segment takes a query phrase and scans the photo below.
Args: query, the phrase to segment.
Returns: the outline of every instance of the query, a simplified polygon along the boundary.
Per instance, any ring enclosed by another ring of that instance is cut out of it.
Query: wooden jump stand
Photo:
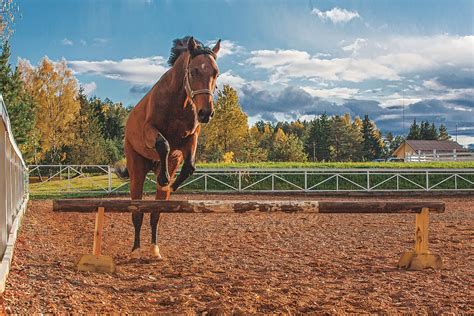
[[[77,269],[81,271],[102,272],[114,273],[116,268],[112,257],[101,254],[101,248],[103,231],[104,215],[105,211],[112,212],[128,212],[137,211],[144,212],[157,211],[165,213],[212,213],[277,212],[330,213],[389,213],[393,214],[406,213],[416,213],[415,228],[415,243],[414,250],[403,253],[397,266],[409,270],[422,270],[427,268],[442,269],[442,260],[440,256],[430,253],[428,246],[429,218],[429,212],[443,213],[445,209],[444,203],[429,201],[391,201],[387,202],[347,201],[325,201],[321,202],[309,201],[231,201],[227,200],[219,201],[164,201],[77,199],[68,200],[54,200],[53,205],[53,211],[74,212],[97,212],[94,233],[94,240],[92,254],[82,255],[77,264]]]
[[[398,263],[398,268],[405,268],[409,270],[421,270],[426,268],[441,269],[442,267],[442,260],[440,256],[435,254],[431,254],[428,247],[429,243],[429,208],[422,208],[421,213],[416,214],[415,225],[415,243],[414,250],[403,253]]]
[[[102,255],[101,250],[103,230],[105,207],[98,207],[96,217],[94,232],[94,239],[93,243],[92,254],[88,254],[82,255],[76,265],[76,268],[80,271],[101,272],[105,272],[112,273],[116,271],[116,267],[113,258],[110,256]]]

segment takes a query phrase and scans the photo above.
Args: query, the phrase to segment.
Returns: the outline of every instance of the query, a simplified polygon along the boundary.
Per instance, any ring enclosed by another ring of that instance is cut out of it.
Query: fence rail
[[[474,161],[474,152],[457,152],[454,149],[453,152],[447,152],[437,153],[435,149],[432,153],[419,153],[411,155],[408,155],[405,159],[406,162],[421,162],[444,161]]]
[[[4,292],[4,287],[13,253],[14,244],[21,219],[27,204],[28,199],[27,168],[23,160],[21,153],[18,148],[12,134],[8,113],[2,98],[0,94],[0,194],[0,257],[1,261],[0,268],[0,293]]]
[[[236,169],[230,168],[222,169],[218,168],[212,169],[200,169],[180,187],[182,191],[197,192],[297,192],[392,192],[415,191],[474,191],[474,169],[298,169],[271,169],[249,168]],[[31,195],[99,194],[127,193],[129,189],[129,182],[118,179],[111,167],[104,165],[89,165],[85,166],[71,165],[29,165]],[[145,182],[145,192],[154,192],[156,184],[154,174],[149,174]]]

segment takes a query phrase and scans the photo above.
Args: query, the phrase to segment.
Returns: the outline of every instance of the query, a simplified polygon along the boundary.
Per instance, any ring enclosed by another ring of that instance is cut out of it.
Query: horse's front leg
[[[190,135],[186,140],[181,150],[183,154],[184,162],[180,172],[176,179],[171,186],[172,190],[175,191],[179,188],[182,183],[194,173],[195,169],[195,156],[196,152],[198,135],[200,134],[198,129],[194,134]]]
[[[160,167],[159,172],[157,178],[159,185],[163,187],[167,186],[170,182],[170,178],[168,164],[168,159],[170,151],[170,147],[168,142],[166,138],[159,132],[157,128],[150,124],[146,124],[144,129],[145,137],[145,143],[148,148],[154,148],[158,154],[160,159]]]
[[[157,243],[157,239],[159,223],[161,218],[161,214],[157,211],[153,211],[150,216],[151,236],[151,247],[150,251],[152,256],[156,258],[161,259],[162,258],[160,252],[159,247]],[[157,182],[156,191],[156,200],[169,200],[170,196],[170,186],[162,187]],[[177,168],[181,161],[181,155],[171,155],[169,158],[169,165],[170,169],[171,177],[174,177]],[[159,170],[155,171],[158,175]]]

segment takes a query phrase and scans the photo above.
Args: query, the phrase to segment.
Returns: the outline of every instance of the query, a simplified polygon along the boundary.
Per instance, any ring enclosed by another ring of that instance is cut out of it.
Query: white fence
[[[27,182],[27,168],[24,162],[21,154],[12,135],[10,123],[7,111],[3,99],[0,94],[0,257],[1,261],[0,268],[0,294],[4,291],[5,282],[13,254],[14,244],[22,216],[25,210],[28,199]]]
[[[417,154],[409,155],[405,158],[405,162],[423,162],[444,161],[474,161],[474,152],[458,152],[454,149],[453,152],[445,152],[439,153],[435,150],[431,153],[424,153],[418,152]]]
[[[188,179],[181,187],[180,192],[221,192],[231,193],[260,192],[303,192],[307,193],[330,192],[400,192],[427,191],[441,192],[466,191],[474,192],[474,169],[319,169],[296,168],[292,169],[236,168],[226,168],[204,169],[198,168],[193,176]],[[110,166],[102,165],[30,165],[30,192],[32,196],[52,198],[56,195],[79,196],[92,195],[129,194],[129,182],[117,178]],[[155,176],[150,173],[146,179],[144,191],[150,193],[154,192],[156,184]]]

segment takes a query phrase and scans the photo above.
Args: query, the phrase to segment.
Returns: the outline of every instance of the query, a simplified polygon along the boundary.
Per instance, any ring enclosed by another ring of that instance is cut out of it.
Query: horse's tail
[[[128,169],[127,169],[125,160],[124,159],[117,162],[114,167],[114,171],[117,176],[122,179],[127,179],[129,178],[129,174]]]

